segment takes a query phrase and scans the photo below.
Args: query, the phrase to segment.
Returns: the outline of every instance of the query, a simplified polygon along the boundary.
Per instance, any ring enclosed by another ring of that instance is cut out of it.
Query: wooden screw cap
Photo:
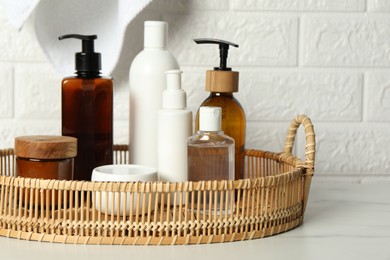
[[[206,73],[206,91],[213,92],[219,92],[223,93],[232,92],[238,92],[239,73],[235,71],[224,71],[212,70],[208,70]]]
[[[24,158],[41,159],[59,159],[72,158],[77,155],[77,139],[72,137],[62,136],[49,136],[38,135],[34,136],[24,136],[15,138],[15,152],[16,156]]]

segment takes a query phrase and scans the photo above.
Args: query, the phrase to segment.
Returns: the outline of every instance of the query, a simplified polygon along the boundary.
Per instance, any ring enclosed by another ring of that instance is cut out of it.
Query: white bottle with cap
[[[158,172],[159,180],[163,181],[178,182],[182,182],[187,181],[187,148],[186,141],[188,137],[192,135],[192,112],[186,109],[186,93],[181,87],[181,70],[168,70],[166,74],[167,89],[163,91],[162,104],[162,108],[158,113]]]
[[[129,159],[130,163],[143,165],[157,168],[157,115],[162,106],[162,94],[166,86],[166,80],[165,71],[170,70],[179,69],[179,66],[174,56],[166,49],[167,45],[167,37],[168,25],[166,22],[154,21],[146,21],[144,25],[144,50],[139,53],[134,59],[131,65],[129,74],[130,96],[129,147]]]
[[[221,121],[222,109],[219,107],[200,107],[199,130],[196,134],[187,139],[188,165],[188,180],[191,181],[218,180],[230,180],[234,179],[234,139],[226,135],[221,130]]]

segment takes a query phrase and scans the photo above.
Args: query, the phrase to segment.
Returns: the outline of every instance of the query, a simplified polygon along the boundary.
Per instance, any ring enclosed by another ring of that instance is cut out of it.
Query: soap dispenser
[[[91,175],[94,168],[98,166],[105,165],[113,163],[113,83],[111,78],[101,76],[101,54],[94,51],[94,40],[98,38],[95,34],[90,36],[74,34],[70,34],[59,37],[59,40],[71,38],[82,40],[82,51],[75,54],[75,76],[62,79],[62,135],[69,136],[77,138],[77,156],[75,157],[74,172],[74,180],[91,180]]]
[[[193,40],[198,44],[215,44],[219,46],[220,58],[220,66],[206,72],[206,91],[210,92],[209,97],[200,106],[216,106],[222,108],[222,131],[227,135],[231,137],[235,140],[235,179],[242,179],[244,176],[244,162],[246,123],[245,113],[239,101],[234,97],[233,93],[238,91],[239,73],[227,67],[227,61],[229,46],[239,47],[237,44],[222,40],[205,38]],[[199,109],[196,116],[195,130],[199,130]]]

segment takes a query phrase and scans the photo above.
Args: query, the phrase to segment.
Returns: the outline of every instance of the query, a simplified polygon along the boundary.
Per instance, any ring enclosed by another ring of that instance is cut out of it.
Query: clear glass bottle
[[[219,180],[234,180],[234,139],[225,135],[221,128],[221,121],[222,109],[219,107],[211,107],[205,106],[200,108],[200,120],[199,131],[194,135],[187,139],[188,167],[188,181]],[[199,207],[204,210],[215,210],[222,212],[226,209],[221,209],[219,193],[206,193],[200,192],[196,197],[196,206],[195,212]],[[234,193],[231,193],[231,201],[234,201]],[[211,203],[216,205],[208,205]],[[229,198],[224,199],[229,200]]]
[[[211,92],[209,96],[200,106],[217,106],[222,108],[222,119],[221,128],[225,134],[231,137],[235,140],[235,170],[234,179],[240,179],[244,178],[244,162],[245,142],[246,124],[245,113],[241,105],[234,96],[232,92],[228,93],[220,92]],[[195,130],[199,130],[199,110],[196,116]]]

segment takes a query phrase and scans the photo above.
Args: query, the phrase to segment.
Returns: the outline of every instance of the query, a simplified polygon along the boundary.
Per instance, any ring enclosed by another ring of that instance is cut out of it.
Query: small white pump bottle
[[[186,141],[188,137],[192,135],[192,112],[186,109],[186,93],[181,87],[181,70],[168,70],[166,74],[167,89],[163,92],[162,103],[162,108],[158,113],[158,173],[160,181],[181,182],[187,181],[187,146]]]
[[[162,106],[162,94],[166,87],[166,80],[165,71],[180,68],[174,56],[166,49],[167,43],[167,39],[168,23],[159,21],[146,21],[144,25],[144,50],[139,53],[134,59],[131,65],[129,73],[130,96],[129,141],[129,162],[132,164],[138,164],[157,168],[157,115]]]

